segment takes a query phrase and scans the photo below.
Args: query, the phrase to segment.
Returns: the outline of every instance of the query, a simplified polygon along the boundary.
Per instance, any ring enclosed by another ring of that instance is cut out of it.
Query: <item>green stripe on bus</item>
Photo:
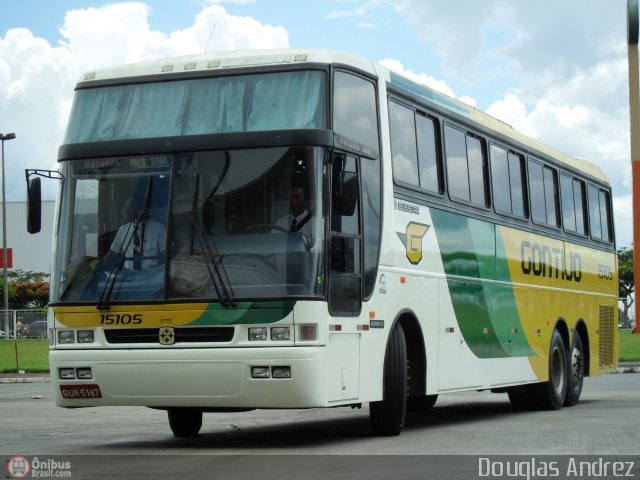
[[[291,313],[296,302],[294,301],[267,301],[263,302],[238,302],[235,308],[230,308],[224,307],[218,303],[211,303],[201,315],[189,325],[214,325],[247,324],[272,323],[282,320]]]
[[[466,343],[475,355],[480,358],[493,358],[513,356],[527,356],[533,353],[524,335],[520,322],[512,286],[504,284],[494,282],[499,274],[503,281],[510,282],[510,278],[504,278],[508,273],[502,240],[496,241],[495,225],[455,214],[433,209],[431,212],[455,316]]]

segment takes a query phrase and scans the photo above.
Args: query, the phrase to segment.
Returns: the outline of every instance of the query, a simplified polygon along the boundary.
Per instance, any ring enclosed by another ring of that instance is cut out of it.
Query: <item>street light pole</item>
[[[639,13],[638,0],[627,0],[627,31],[628,53],[629,79],[630,125],[631,158],[632,170],[632,186],[634,257],[634,279],[640,279],[640,105],[638,49],[639,35]],[[636,322],[635,333],[640,333],[640,307],[636,301]]]
[[[5,331],[8,338],[9,332],[9,313],[8,290],[8,264],[6,233],[6,209],[5,186],[5,167],[4,142],[16,138],[15,133],[0,134],[0,141],[2,145],[2,157],[1,161],[2,167],[2,219],[3,241],[2,245],[3,251],[3,290],[4,320]]]

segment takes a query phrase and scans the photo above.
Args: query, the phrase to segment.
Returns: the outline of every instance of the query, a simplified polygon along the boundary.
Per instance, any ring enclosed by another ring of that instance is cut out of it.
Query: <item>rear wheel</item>
[[[170,427],[175,437],[196,437],[201,429],[203,413],[201,410],[190,408],[174,408],[168,410],[168,418]]]
[[[565,344],[559,332],[555,330],[552,336],[549,354],[548,368],[549,370],[549,381],[542,383],[538,385],[538,401],[541,408],[545,410],[556,410],[561,409],[564,403],[567,390],[567,356]]]
[[[569,352],[568,361],[568,383],[566,395],[564,403],[565,406],[575,406],[578,402],[582,391],[584,376],[584,359],[585,359],[583,346],[580,334],[576,331],[572,342],[572,346]]]
[[[407,354],[404,333],[399,322],[394,328],[390,336],[385,354],[383,380],[383,400],[370,403],[370,420],[373,430],[377,435],[392,436],[398,435],[403,428],[406,410],[407,376]]]

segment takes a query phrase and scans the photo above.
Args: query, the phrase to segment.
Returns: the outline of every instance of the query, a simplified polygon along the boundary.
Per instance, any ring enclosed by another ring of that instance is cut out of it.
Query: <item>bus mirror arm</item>
[[[26,169],[25,174],[27,185],[27,196],[28,200],[27,207],[27,231],[32,234],[37,233],[41,230],[41,182],[39,177],[58,179],[63,181],[65,179],[59,171]]]

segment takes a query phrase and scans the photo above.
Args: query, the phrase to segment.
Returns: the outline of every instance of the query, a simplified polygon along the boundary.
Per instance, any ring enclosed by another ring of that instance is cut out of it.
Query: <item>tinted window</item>
[[[394,178],[398,181],[417,185],[419,181],[418,168],[418,164],[414,115],[414,111],[410,109],[393,102],[389,102],[390,129],[393,169]]]
[[[600,211],[600,202],[598,189],[589,185],[588,192],[589,190],[589,215],[591,234],[593,238],[598,239],[602,239],[602,229]]]
[[[380,228],[381,218],[380,214],[381,198],[381,186],[380,163],[379,159],[373,160],[363,158],[360,163],[361,171],[362,193],[362,203],[364,254],[364,297],[368,298],[372,293],[376,283],[381,229]]]
[[[336,132],[377,152],[379,148],[375,88],[373,83],[357,76],[343,72],[336,72],[334,78],[334,108],[333,127]]]
[[[546,223],[546,211],[542,165],[537,162],[529,161],[529,187],[531,203],[531,214],[534,221],[538,223]]]
[[[574,200],[573,185],[573,179],[566,175],[561,175],[561,196],[562,202],[563,224],[565,229],[572,232],[576,232],[575,198]]]
[[[424,189],[434,192],[441,193],[440,172],[440,164],[437,153],[436,136],[436,127],[433,119],[416,114],[416,123],[419,165],[420,186]]]
[[[471,202],[477,205],[487,206],[486,198],[485,177],[485,164],[481,140],[473,137],[467,136],[467,149],[469,176],[470,194]]]
[[[600,212],[602,231],[602,239],[606,241],[611,241],[610,220],[609,195],[601,189],[599,193],[600,201]]]
[[[584,183],[566,174],[561,174],[561,191],[562,209],[563,223],[565,230],[576,233],[585,236],[586,230],[584,212],[585,194]]]
[[[493,186],[493,201],[497,211],[510,214],[521,217],[525,217],[524,198],[523,175],[523,161],[522,157],[496,145],[491,145],[492,184]]]
[[[512,212],[513,214],[521,217],[525,217],[524,196],[524,170],[523,157],[510,152],[508,157],[509,161],[509,179],[511,194]]]
[[[493,199],[496,210],[506,213],[512,213],[512,203],[510,190],[505,190],[504,186],[510,184],[509,175],[508,155],[506,150],[491,144],[490,153],[491,157],[493,195]]]
[[[546,216],[546,223],[554,226],[558,226],[558,204],[557,202],[558,194],[557,175],[555,171],[547,167],[544,167],[544,184],[545,194]]]
[[[531,200],[531,212],[533,220],[537,223],[545,224],[557,227],[559,224],[558,183],[557,172],[549,167],[544,166],[536,161],[530,159],[528,163],[529,167],[529,188]]]
[[[574,197],[574,201],[576,217],[576,232],[584,236],[587,232],[586,222],[586,218],[584,213],[585,207],[585,187],[583,182],[574,179],[573,183]]]
[[[445,141],[447,164],[448,187],[451,197],[466,201],[470,201],[469,183],[467,163],[466,136],[464,132],[446,125],[445,130]]]

